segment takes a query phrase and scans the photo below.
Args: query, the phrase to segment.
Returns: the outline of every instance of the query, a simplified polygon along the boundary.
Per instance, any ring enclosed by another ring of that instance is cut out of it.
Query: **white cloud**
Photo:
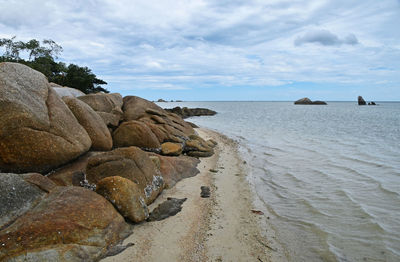
[[[0,37],[10,37],[16,35],[22,40],[51,38],[64,47],[62,56],[65,61],[89,66],[101,78],[105,79],[112,90],[143,88],[189,88],[209,86],[274,86],[300,81],[319,83],[332,82],[366,85],[388,81],[399,87],[400,53],[399,47],[400,31],[396,28],[400,21],[398,2],[386,0],[378,1],[334,0],[279,0],[267,1],[257,0],[237,1],[187,0],[165,1],[127,1],[98,0],[86,1],[56,1],[34,0],[20,1],[0,0],[1,11],[0,20]],[[369,68],[387,67],[395,70],[369,70]]]

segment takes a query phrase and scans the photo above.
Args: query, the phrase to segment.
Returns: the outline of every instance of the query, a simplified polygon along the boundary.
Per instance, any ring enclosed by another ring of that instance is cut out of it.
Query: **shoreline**
[[[260,215],[252,212],[257,202],[255,192],[252,192],[250,183],[246,179],[246,167],[238,152],[236,142],[217,132],[203,128],[195,128],[203,139],[213,139],[218,142],[214,156],[207,158],[202,158],[197,167],[200,173],[195,176],[181,180],[172,188],[165,190],[148,209],[152,210],[169,197],[178,198],[188,198],[183,204],[182,211],[173,216],[161,221],[145,222],[134,225],[132,234],[123,241],[124,246],[130,243],[134,244],[115,256],[107,257],[101,260],[105,262],[128,261],[265,261],[282,261],[286,260],[271,228],[266,225],[267,214]],[[209,186],[211,190],[211,198],[200,198],[200,186]]]

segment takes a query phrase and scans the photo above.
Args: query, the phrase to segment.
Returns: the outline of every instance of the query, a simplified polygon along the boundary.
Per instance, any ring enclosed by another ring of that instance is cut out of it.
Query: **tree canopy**
[[[0,58],[0,62],[16,62],[24,64],[44,74],[48,78],[49,82],[53,82],[62,86],[67,86],[78,89],[87,94],[90,93],[103,92],[108,93],[109,91],[100,86],[108,84],[104,80],[98,79],[94,73],[87,67],[83,67],[73,64],[66,65],[65,63],[55,61],[63,50],[61,46],[51,39],[44,39],[41,44],[37,39],[32,39],[26,42],[15,41],[15,36],[9,39],[4,38],[0,40],[0,47],[3,47],[4,51],[3,55]],[[26,60],[20,57],[25,54]]]

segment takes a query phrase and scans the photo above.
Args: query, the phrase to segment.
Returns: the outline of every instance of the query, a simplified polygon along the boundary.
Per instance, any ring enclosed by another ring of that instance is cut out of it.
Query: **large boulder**
[[[44,75],[24,65],[16,63],[0,63],[0,170],[19,173],[28,172],[45,172],[68,162],[89,150],[91,143],[90,137],[85,130],[78,122],[73,114],[49,84]]]
[[[111,135],[107,127],[100,116],[88,105],[84,102],[80,100],[73,97],[63,97],[63,101],[67,104],[69,108],[75,116],[80,124],[84,127],[92,141],[92,150],[96,150],[101,151],[111,150],[112,146],[112,140]]]
[[[160,143],[157,137],[152,131],[145,123],[139,121],[131,120],[133,121],[123,122],[113,133],[113,141],[115,147],[122,147],[135,146],[148,149],[156,149],[160,148]]]
[[[123,105],[122,109],[124,113],[124,120],[126,121],[133,120],[137,120],[144,116],[146,116],[146,110],[150,109],[154,111],[154,112],[158,112],[158,115],[165,115],[164,110],[160,107],[158,106],[154,103],[142,98],[135,96],[125,96],[123,99]]]
[[[146,204],[152,203],[163,189],[163,179],[157,170],[153,162],[145,152],[136,147],[132,147],[122,148],[118,148],[108,152],[105,152],[89,158],[86,173],[86,178],[90,184],[98,184],[99,181],[107,177],[115,176],[119,176],[130,180],[138,185]]]
[[[121,108],[123,103],[122,96],[117,93],[108,94],[102,93],[97,93],[78,97],[78,98],[86,103],[100,115],[106,125],[110,127],[116,127],[123,118],[123,113]]]
[[[79,187],[56,187],[40,203],[20,217],[10,225],[0,231],[0,261],[96,261],[106,254],[108,248],[115,245],[129,234],[129,227],[122,217],[106,199],[92,191]]]
[[[135,183],[128,179],[118,176],[114,176],[110,177],[107,177],[99,181],[97,185],[96,192],[104,197],[111,202],[120,213],[125,217],[136,223],[143,221],[148,218],[149,214],[147,206],[142,196],[142,193],[139,186]]]
[[[168,112],[152,102],[146,100],[135,96],[126,96],[123,100],[124,121],[136,120],[145,123],[157,137],[160,143],[167,142],[182,142],[188,139],[188,136],[194,134],[195,132],[192,126],[186,122],[179,116],[173,113]]]
[[[185,178],[192,177],[198,174],[200,172],[197,168],[198,163],[200,163],[200,160],[196,158],[181,155],[180,157],[163,156],[152,153],[148,153],[153,160],[156,164],[159,169],[162,176],[163,176],[164,182],[166,187],[169,188],[173,187],[177,182]]]

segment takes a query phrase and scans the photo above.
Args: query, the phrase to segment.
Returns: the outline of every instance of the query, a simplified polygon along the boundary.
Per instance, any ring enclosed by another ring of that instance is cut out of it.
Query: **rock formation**
[[[85,129],[81,126],[67,106],[50,86],[44,75],[24,65],[15,63],[0,63],[0,170],[10,172],[43,172],[64,164],[86,152],[91,146],[91,140]]]
[[[327,103],[323,101],[317,101],[319,100],[313,101],[312,102],[309,98],[305,97],[305,98],[300,99],[294,102],[295,105],[327,105]]]
[[[106,254],[119,249],[118,243],[131,231],[124,218],[136,223],[146,220],[149,216],[147,206],[154,201],[164,188],[170,188],[180,180],[197,174],[198,157],[212,156],[216,142],[210,140],[206,141],[197,135],[192,125],[176,114],[166,111],[155,104],[139,97],[131,96],[122,98],[121,94],[105,94],[101,93],[85,95],[78,90],[49,83],[42,74],[24,65],[13,63],[0,63],[0,257],[0,261],[97,261]],[[175,212],[172,208],[165,213],[171,214]]]
[[[358,96],[358,105],[366,105],[366,101],[364,100],[362,96]]]
[[[168,112],[174,113],[178,115],[183,118],[186,118],[194,116],[211,116],[216,114],[217,112],[214,111],[206,108],[192,108],[182,107],[184,108],[179,107],[175,107],[171,109],[164,109]]]

